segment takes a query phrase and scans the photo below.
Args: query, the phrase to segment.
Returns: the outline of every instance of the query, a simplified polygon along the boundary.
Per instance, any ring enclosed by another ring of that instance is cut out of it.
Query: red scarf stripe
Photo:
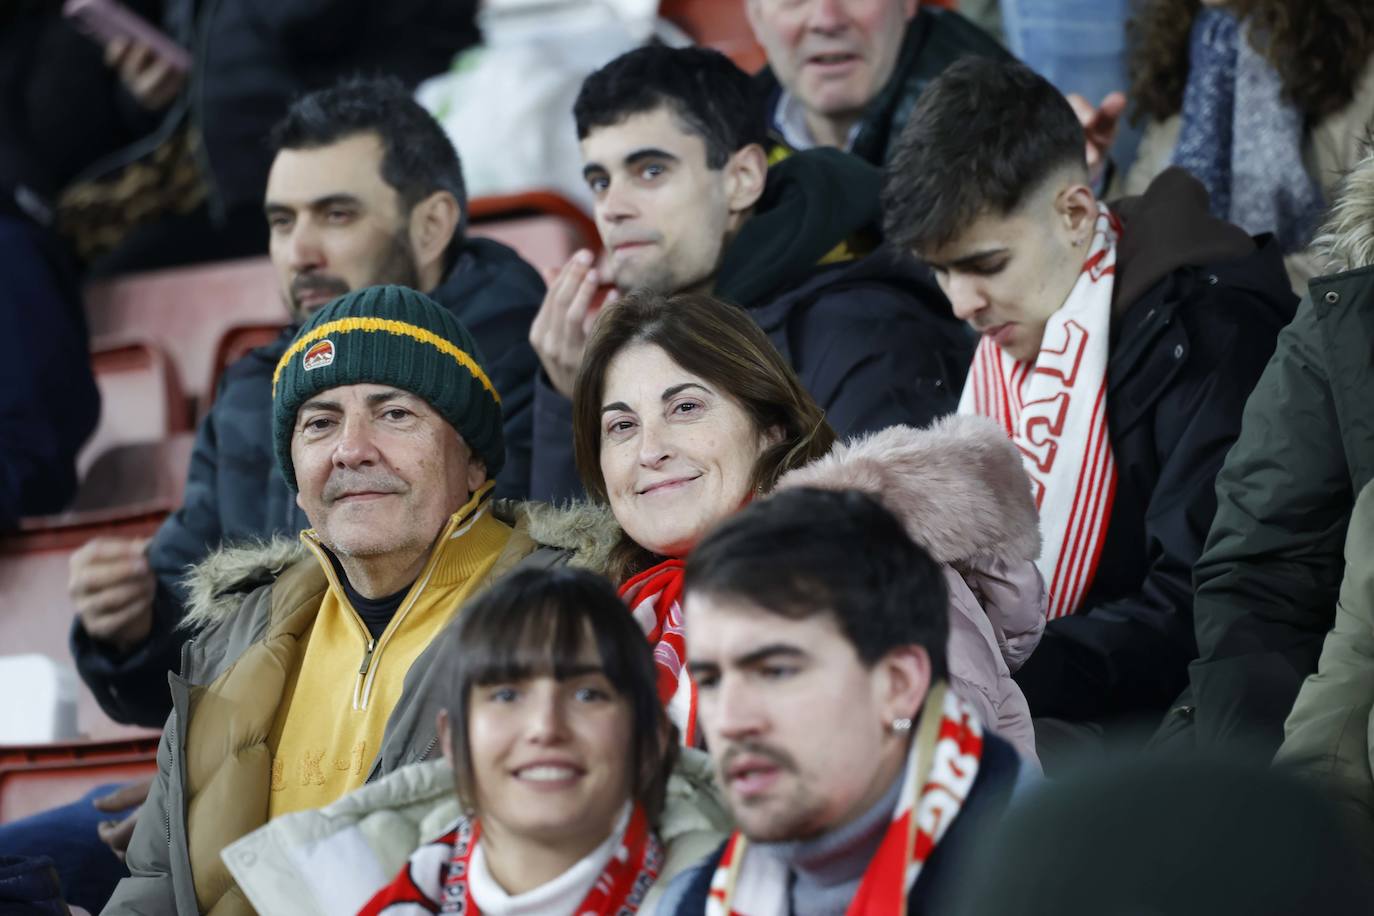
[[[1078,529],[1071,555],[1070,577],[1062,591],[1063,600],[1058,602],[1058,616],[1070,613],[1077,608],[1091,580],[1084,553],[1092,548],[1099,553],[1102,537],[1094,536],[1107,521],[1101,512],[1103,488],[1114,467],[1110,460],[1109,433],[1104,406],[1106,388],[1105,379],[1093,407],[1096,419],[1088,458],[1093,464],[1079,481],[1079,492],[1087,491],[1088,497],[1072,524]]]
[[[1094,515],[1087,503],[1094,502],[1107,453],[1104,447],[1106,431],[1105,414],[1099,413],[1105,393],[1105,380],[1093,405],[1094,422],[1087,452],[1083,459],[1086,472],[1080,474],[1071,511],[1070,529],[1074,532],[1070,544],[1070,549],[1061,555],[1050,588],[1053,606],[1050,617],[1064,616],[1076,607],[1081,576],[1081,554],[1092,535]]]

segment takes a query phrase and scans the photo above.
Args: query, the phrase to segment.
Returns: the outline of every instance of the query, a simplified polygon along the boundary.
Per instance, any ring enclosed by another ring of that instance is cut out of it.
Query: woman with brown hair
[[[1177,164],[1197,176],[1210,192],[1212,213],[1253,233],[1274,232],[1284,248],[1290,280],[1298,294],[1305,292],[1307,278],[1327,271],[1308,247],[1337,182],[1359,161],[1374,129],[1374,5],[1365,0],[1149,0],[1131,27],[1136,44],[1131,64],[1133,118],[1148,124],[1135,161],[1118,190],[1137,195],[1165,168]]]
[[[763,332],[744,311],[704,295],[638,292],[621,299],[599,316],[574,391],[574,447],[578,468],[593,502],[608,507],[618,529],[604,566],[654,646],[660,697],[687,744],[696,742],[696,689],[687,673],[680,600],[684,558],[716,523],[779,487],[800,485],[869,491],[902,518],[912,537],[945,565],[951,596],[951,673],[955,686],[1026,756],[1034,761],[1033,733],[1024,698],[1009,676],[1035,645],[1045,621],[1043,585],[1032,562],[1040,547],[1034,507],[1018,453],[995,426],[974,418],[950,418],[922,431],[900,426],[838,445],[822,411]]]

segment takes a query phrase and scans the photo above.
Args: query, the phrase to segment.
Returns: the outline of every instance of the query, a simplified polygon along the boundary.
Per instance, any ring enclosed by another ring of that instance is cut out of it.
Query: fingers
[[[1099,106],[1099,112],[1106,114],[1115,119],[1120,117],[1127,107],[1128,99],[1125,93],[1116,91],[1105,96]]]
[[[587,269],[576,287],[564,320],[564,331],[569,341],[585,341],[585,334],[583,329],[590,305],[597,291],[599,279],[596,269]]]
[[[108,845],[119,859],[123,861],[125,857],[131,837],[137,822],[138,812],[136,811],[120,821],[104,821],[97,825],[97,833],[101,840]]]
[[[151,574],[146,555],[148,539],[98,538],[87,543],[73,554],[69,562],[69,592],[74,596],[99,591],[120,583],[134,580]]]
[[[1095,115],[1096,111],[1092,104],[1082,95],[1075,93],[1070,93],[1065,96],[1078,119],[1085,129],[1089,126]]]
[[[117,69],[130,47],[130,42],[124,38],[112,38],[105,46],[104,61],[107,66]]]
[[[137,805],[141,805],[147,798],[153,781],[151,776],[122,785],[111,792],[92,801],[93,806],[99,810],[107,812],[120,812]]]

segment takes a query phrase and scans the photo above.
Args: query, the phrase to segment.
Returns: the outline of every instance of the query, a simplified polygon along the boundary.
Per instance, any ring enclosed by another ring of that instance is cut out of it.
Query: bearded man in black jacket
[[[620,291],[647,287],[666,294],[688,291],[709,292],[748,311],[791,365],[840,435],[852,435],[902,423],[919,426],[954,410],[972,349],[972,339],[951,315],[947,302],[921,265],[905,255],[878,248],[880,172],[856,157],[831,149],[806,150],[770,167],[760,97],[749,77],[718,52],[697,48],[646,47],[624,54],[586,79],[574,107],[587,181],[594,195],[596,222],[607,251],[602,277],[588,252],[580,252],[554,277],[530,335],[544,369],[535,387],[532,493],[536,499],[563,499],[581,492],[572,458],[570,394],[594,314],[591,306],[599,280],[606,279]]]

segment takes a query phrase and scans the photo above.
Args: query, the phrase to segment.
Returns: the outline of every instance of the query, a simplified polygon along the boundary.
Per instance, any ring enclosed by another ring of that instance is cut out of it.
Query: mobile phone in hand
[[[189,52],[174,42],[164,33],[116,0],[67,0],[63,5],[63,14],[81,31],[103,45],[118,38],[146,47],[174,70],[185,74],[191,69],[192,59]]]

